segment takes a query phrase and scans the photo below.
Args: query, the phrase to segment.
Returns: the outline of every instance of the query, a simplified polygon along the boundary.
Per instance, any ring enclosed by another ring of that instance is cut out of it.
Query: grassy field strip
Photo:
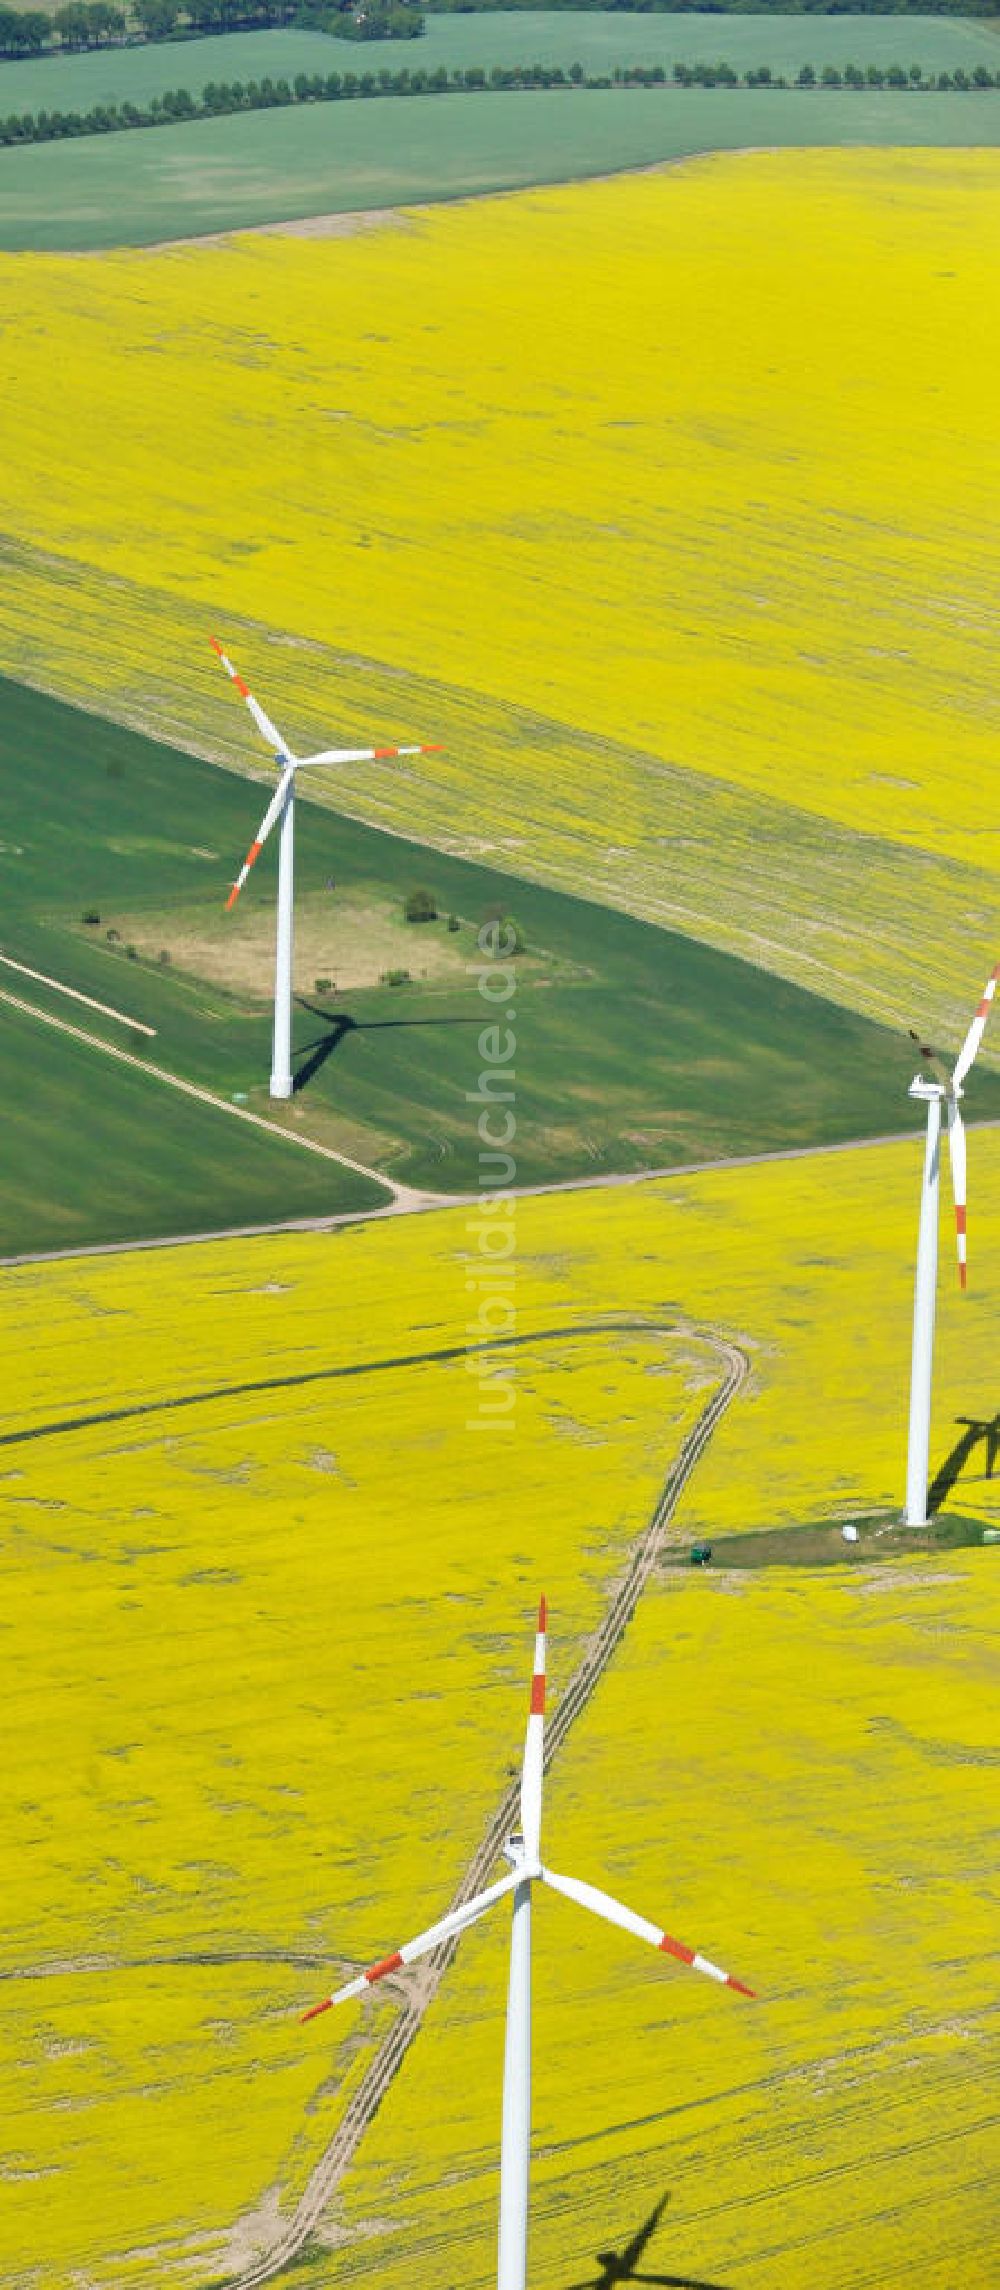
[[[143,102],[183,85],[193,92],[207,83],[341,71],[493,67],[535,62],[567,68],[577,59],[591,76],[620,67],[725,59],[741,70],[766,63],[777,73],[794,74],[802,64],[919,64],[925,73],[983,64],[994,70],[1000,58],[995,23],[930,16],[860,17],[729,16],[722,18],[606,14],[597,10],[430,16],[421,42],[380,42],[377,56],[353,54],[342,42],[291,27],[118,49],[0,63],[0,113],[88,109],[99,103]]]
[[[3,477],[0,523],[29,553],[5,585],[3,655],[30,675],[238,751],[243,739],[201,636],[224,593],[233,652],[243,624],[276,625],[268,659],[245,661],[277,715],[328,735],[394,688],[397,710],[440,693],[444,754],[378,783],[345,775],[336,799],[415,835],[477,837],[512,871],[545,870],[651,913],[672,906],[691,932],[735,929],[763,961],[881,996],[907,1024],[938,1022],[916,974],[942,976],[945,932],[960,963],[992,964],[998,839],[987,797],[997,725],[996,543],[963,441],[990,433],[984,394],[997,359],[1000,164],[994,155],[771,154],[410,217],[402,227],[327,242],[273,236],[164,256],[10,266],[24,349],[6,381],[21,446]],[[134,516],[108,520],[103,465],[88,424],[70,440],[59,490],[46,479],[48,438],[59,417],[50,344],[58,330],[116,437]],[[462,389],[495,308],[504,314],[481,390]],[[331,564],[350,564],[350,627]],[[738,361],[720,339],[723,277]],[[77,561],[58,560],[72,499]],[[169,409],[179,401],[192,411],[180,446]],[[286,486],[302,511],[290,548]],[[857,293],[862,274],[882,281],[878,297]],[[549,748],[560,723],[576,737]]]
[[[380,1168],[415,1195],[452,1198],[476,1192],[483,1176],[475,1093],[493,1042],[481,989],[479,930],[485,916],[514,907],[524,947],[516,966],[516,1178],[519,1186],[892,1133],[909,1118],[910,1039],[673,932],[511,878],[452,854],[438,855],[305,802],[299,813],[292,1047],[296,1089],[279,1122],[362,1167]],[[14,684],[0,684],[0,891],[6,946],[27,968],[73,985],[94,1004],[128,1005],[156,1033],[156,1066],[268,1120],[276,851],[272,842],[237,910],[223,908],[224,851],[243,844],[262,797],[225,772]],[[64,1242],[136,1238],[129,1201],[96,1231],[82,1166],[68,1194],[45,1183],[29,1131],[37,1077],[19,1067],[14,1039],[0,1032],[0,1091],[15,1094],[21,1128],[4,1176],[23,1190],[13,1231],[0,1193],[0,1254],[25,1256]],[[228,1198],[222,1138],[212,1230],[246,1224],[245,1204]],[[977,1071],[968,1109],[973,1118],[1000,1114],[1000,1081]],[[437,920],[417,927],[403,919],[410,892],[429,878]],[[192,1232],[183,1160],[173,1168],[176,1231]],[[288,1201],[276,1200],[260,1222],[290,1221],[309,1209],[292,1179]],[[30,1002],[66,1014],[58,992],[35,984]],[[87,1032],[120,1039],[115,1021],[88,1015]],[[339,1187],[323,1205],[328,1215],[354,1206]],[[25,1191],[34,1185],[34,1230],[23,1218]],[[972,984],[955,1031],[965,1028]],[[36,1125],[48,1135],[47,1100]]]
[[[607,91],[534,91],[522,95],[391,98],[236,115],[150,132],[4,149],[0,156],[0,246],[15,251],[110,249],[164,244],[248,228],[457,200],[657,166],[709,152],[851,147],[992,149],[1000,136],[1000,113],[995,92],[942,94],[858,91],[612,89]]]
[[[204,1231],[217,1227],[221,1210],[236,1223],[258,1225],[271,1217],[277,1204],[306,1216],[384,1207],[385,1191],[315,1155],[291,1156],[260,1129],[222,1127],[211,1108],[176,1090],[163,1090],[136,1064],[120,1058],[95,1059],[93,1039],[79,1039],[51,1014],[5,995],[1,1033],[6,1094],[0,1246],[11,1257],[39,1238],[39,1202],[45,1203],[44,1231],[49,1247],[86,1244],[114,1232],[120,1239],[167,1238],[180,1228]]]
[[[156,1028],[91,997],[74,988],[7,955],[0,954],[0,962],[4,967],[53,989],[60,994],[81,1003],[129,1027],[134,1031],[155,1038]]]
[[[149,1249],[198,1247],[210,1242],[244,1240],[302,1232],[331,1232],[343,1226],[394,1213],[427,1215],[476,1202],[479,1194],[425,1194],[400,1202],[398,1208],[363,1209],[313,1217],[275,1220],[265,1224],[233,1226],[211,1231],[180,1233],[159,1239],[112,1242],[50,1250],[25,1251],[0,1258],[0,1268],[127,1254]],[[880,1137],[743,1156],[696,1164],[700,1172],[731,1170],[828,1156],[832,1153],[852,1154],[892,1145],[913,1145],[913,1132],[896,1132]],[[514,1201],[646,1185],[649,1181],[683,1177],[692,1164],[676,1164],[671,1167],[550,1182],[507,1189],[506,1197]],[[965,1122],[967,1136],[996,1129],[998,1122]],[[503,1339],[488,1349],[503,1349]]]
[[[0,1001],[24,1015],[106,1056],[203,1104],[291,1143],[326,1160],[333,1161],[388,1191],[395,1199],[405,1203],[409,1198],[411,1189],[298,1132],[282,1128],[276,1123],[216,1096],[212,1092],[133,1054],[15,996],[5,989],[0,989]]]
[[[958,1041],[967,1022],[967,1004],[955,986],[972,967],[986,975],[996,956],[995,876],[988,870],[818,820],[789,802],[747,793],[614,742],[586,739],[560,724],[321,645],[295,641],[292,678],[287,634],[247,622],[232,629],[229,640],[263,687],[275,685],[300,736],[319,741],[388,724],[404,733],[431,724],[445,743],[444,758],[426,758],[419,775],[350,780],[325,793],[318,773],[308,798],[464,858],[634,913],[748,960],[884,1023],[934,1025]],[[23,547],[0,545],[0,662],[29,686],[37,684],[39,651],[49,664],[47,689],[182,749],[194,743],[235,773],[251,764],[243,729],[205,649],[203,611],[137,583],[124,584]],[[111,619],[118,635],[95,691],[90,654],[103,651]],[[629,839],[609,843],[607,821],[625,813]],[[544,782],[560,785],[559,808],[538,800]],[[775,882],[775,849],[783,852],[782,878]],[[986,1063],[1000,1057],[987,1033]]]
[[[750,1362],[738,1346],[712,1343],[724,1373],[674,1459],[650,1518],[626,1558],[622,1574],[611,1587],[606,1611],[571,1678],[561,1691],[555,1716],[546,1727],[545,1770],[550,1772],[574,1723],[582,1716],[634,1615],[662,1551],[664,1534],[679,1499],[722,1418],[747,1378]],[[314,2168],[294,2212],[270,2248],[232,2278],[241,2290],[257,2290],[299,2257],[314,2234],[388,2092],[457,1953],[456,1941],[432,1951],[419,1979],[370,2062],[333,2137]],[[484,1889],[519,1818],[520,1778],[509,1787],[448,1906],[454,1909]]]

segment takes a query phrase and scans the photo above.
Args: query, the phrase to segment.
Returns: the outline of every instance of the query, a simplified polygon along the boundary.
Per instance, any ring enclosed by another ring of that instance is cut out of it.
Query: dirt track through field
[[[430,1954],[390,2030],[378,2047],[329,2144],[313,2170],[295,2210],[268,2249],[226,2278],[228,2290],[258,2290],[298,2258],[321,2219],[415,2039],[459,1944],[453,1939]],[[578,1717],[585,1709],[632,1618],[660,1554],[664,1532],[687,1483],[725,1413],[750,1374],[749,1356],[736,1342],[710,1337],[724,1368],[723,1377],[672,1464],[652,1514],[611,1594],[604,1619],[588,1643],[546,1731],[545,1767],[548,1771]],[[507,1836],[518,1824],[519,1780],[504,1795],[449,1906],[454,1910],[485,1887]],[[636,1320],[626,1325],[675,1334],[675,1324]],[[568,1327],[559,1332],[565,1337],[581,1331]]]

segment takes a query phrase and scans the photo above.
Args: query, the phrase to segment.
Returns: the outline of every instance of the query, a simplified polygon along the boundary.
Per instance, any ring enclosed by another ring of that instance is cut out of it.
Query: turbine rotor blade
[[[291,752],[285,740],[250,691],[218,641],[214,637],[209,640],[225,671],[244,700],[257,727],[279,762],[286,763],[291,760]]]
[[[385,760],[402,756],[409,756],[444,751],[440,746],[423,744],[361,749],[325,750],[302,758],[302,762],[307,765],[377,760]]]
[[[992,970],[955,1066],[951,1087],[957,1092],[960,1088],[979,1051],[990,1010],[1000,978],[1000,962]]]
[[[956,1100],[950,1096],[946,1102],[946,1125],[955,1213],[959,1280],[963,1290],[967,1285],[967,1157],[965,1128]]]
[[[297,765],[291,761],[280,779],[249,850],[243,866],[231,889],[227,902],[227,908],[232,908],[271,830],[283,807],[286,795],[293,781]]]
[[[523,1759],[520,1798],[521,1822],[526,1858],[531,1864],[538,1861],[542,1804],[546,1667],[547,1606],[544,1596],[540,1601],[535,1646],[534,1663]]]
[[[571,1901],[721,1984],[751,1999],[756,1993],[735,1977],[599,1889],[585,1882],[559,1875],[544,1867],[541,1872],[543,1882]]]
[[[366,1988],[427,1952],[443,1941],[459,1935],[481,1917],[521,1880],[516,1872],[506,1876],[481,1894],[464,1903],[385,1958],[370,1966],[331,1995],[301,2015],[303,2022],[319,2016],[333,2006],[365,1992]]]

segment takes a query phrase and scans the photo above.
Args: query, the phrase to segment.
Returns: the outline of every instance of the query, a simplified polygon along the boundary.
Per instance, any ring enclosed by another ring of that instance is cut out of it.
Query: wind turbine
[[[504,1895],[514,1894],[503,2085],[497,2290],[526,2290],[530,2138],[531,2060],[531,1920],[533,1884],[540,1882],[582,1907],[747,1998],[755,1993],[730,1974],[593,1885],[553,1872],[540,1861],[546,1659],[546,1601],[542,1599],[539,1612],[520,1792],[521,1831],[510,1836],[503,1855],[511,1863],[510,1873],[347,1983],[303,2015],[305,2021],[365,1992],[371,1985],[473,1925]]]
[[[919,1071],[910,1086],[909,1095],[927,1106],[927,1128],[920,1210],[914,1304],[906,1494],[906,1525],[921,1526],[927,1524],[931,1400],[938,1252],[940,1151],[942,1114],[946,1127],[955,1211],[959,1281],[964,1290],[967,1284],[967,1160],[965,1128],[959,1109],[964,1081],[978,1053],[1000,975],[1000,963],[993,968],[951,1075],[935,1052],[910,1031],[923,1057],[936,1069],[936,1077],[927,1081]]]
[[[323,750],[303,757],[295,755],[246,685],[217,639],[211,638],[212,648],[245,702],[256,725],[271,750],[282,774],[226,903],[232,908],[273,827],[280,821],[274,1012],[270,1097],[288,1100],[294,1091],[291,1064],[291,1021],[294,879],[294,793],[296,772],[314,765],[381,760],[439,751],[432,747],[415,745],[366,749]]]

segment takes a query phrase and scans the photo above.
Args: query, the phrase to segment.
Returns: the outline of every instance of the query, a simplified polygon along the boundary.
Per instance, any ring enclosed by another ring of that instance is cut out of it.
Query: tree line
[[[772,14],[776,15],[907,14],[990,17],[1000,15],[1000,0],[374,0],[362,9],[355,0],[129,0],[123,8],[109,0],[68,0],[54,12],[0,5],[0,56],[21,58],[56,49],[74,52],[135,40],[157,41],[293,24],[358,38],[413,37],[423,32],[425,13],[489,13],[499,5],[523,9],[574,7],[622,13]]]
[[[920,66],[802,66],[792,80],[764,65],[739,73],[727,63],[677,63],[670,74],[661,66],[620,67],[608,75],[588,75],[579,62],[567,67],[537,65],[458,69],[339,72],[207,84],[197,97],[183,87],[152,98],[146,107],[129,102],[101,104],[86,112],[45,110],[0,118],[0,146],[42,142],[160,126],[236,113],[301,104],[454,93],[562,88],[583,89],[671,86],[677,87],[899,89],[941,91],[1000,88],[1000,71],[994,76],[985,66],[926,74]]]
[[[17,9],[0,4],[0,57],[19,58],[55,51],[81,52],[117,44],[197,38],[215,34],[294,25],[357,39],[419,37],[425,29],[424,11],[412,0],[370,0],[367,6],[357,7],[352,0],[182,0],[128,0],[128,8],[114,5],[112,0],[70,0],[52,14],[43,9]]]
[[[796,15],[928,15],[991,18],[1000,14],[1000,0],[421,0],[428,12],[445,14],[490,13],[501,7],[530,13],[539,9],[583,9],[628,14],[664,13]]]

